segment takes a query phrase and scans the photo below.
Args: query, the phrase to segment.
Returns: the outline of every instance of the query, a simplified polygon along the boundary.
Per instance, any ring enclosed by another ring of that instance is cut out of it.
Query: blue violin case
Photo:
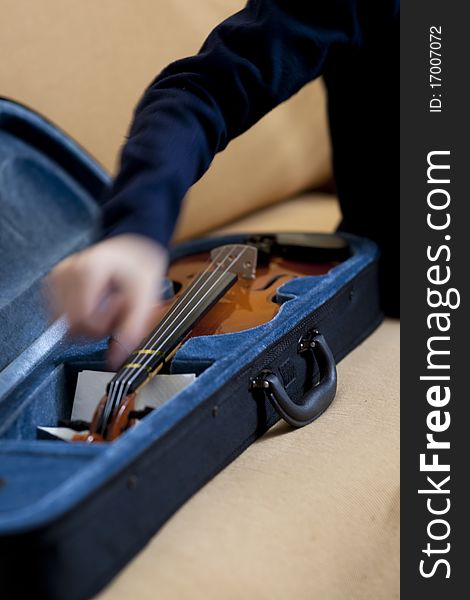
[[[69,340],[63,319],[50,324],[44,306],[40,280],[58,260],[90,244],[98,236],[99,201],[110,182],[109,176],[86,152],[50,122],[20,104],[0,98],[0,575],[2,598],[13,600],[33,597],[37,600],[81,600],[93,596],[137,553],[185,501],[282,417],[294,426],[302,426],[319,417],[333,399],[336,388],[336,363],[372,332],[382,320],[378,294],[377,247],[370,241],[349,236],[314,235],[319,254],[335,247],[343,256],[325,275],[300,277],[285,284],[276,292],[281,308],[272,321],[240,333],[191,338],[178,350],[171,363],[172,373],[197,373],[195,381],[112,442],[89,444],[38,439],[37,425],[53,426],[70,415],[78,372],[85,369],[105,370],[104,355],[108,341]],[[172,248],[173,258],[227,244],[264,240],[263,236],[240,235],[195,240]]]

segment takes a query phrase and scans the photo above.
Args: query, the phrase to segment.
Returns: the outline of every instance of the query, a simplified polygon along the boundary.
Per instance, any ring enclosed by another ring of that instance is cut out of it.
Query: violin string
[[[229,270],[234,261],[235,260],[240,258],[247,249],[245,248],[240,251],[239,255],[229,260],[227,267],[222,272],[219,278],[206,290],[203,289],[210,283],[210,280],[222,270],[223,264],[218,266],[211,274],[203,284],[199,290],[204,292],[202,296],[198,301],[183,318],[180,322],[181,323],[187,320],[192,313],[196,309],[215,286],[221,281],[223,277]],[[178,317],[177,317],[168,325],[164,331],[160,331],[160,327],[153,337],[158,336],[154,342],[152,339],[152,345],[159,341],[164,335],[176,322]],[[144,365],[144,367],[151,362],[151,357],[149,357]],[[197,295],[196,293],[191,300]],[[226,258],[230,258],[229,254]]]
[[[114,412],[116,401],[118,402],[124,393],[124,386],[119,384],[126,380],[119,376],[118,372],[117,378],[111,382],[109,395],[105,407],[102,422],[106,423],[111,413]],[[191,299],[193,290],[199,283],[203,275],[207,273],[211,267],[225,251],[222,247],[212,260],[208,260],[204,271],[193,281],[183,297],[184,298],[189,297],[186,303],[188,303]],[[177,302],[164,317],[163,321],[158,326],[159,329],[175,312],[179,307],[179,303]],[[146,343],[146,347],[154,338],[154,334]]]
[[[119,381],[117,386],[113,386],[116,392],[110,399],[110,404],[105,416],[106,418],[115,411],[116,406],[119,402],[125,392],[144,369],[150,364],[152,357],[149,357],[141,366],[137,371],[127,374]],[[209,288],[202,297],[184,318],[181,322],[184,322],[221,279],[226,272],[230,269],[230,265],[234,263],[233,259],[228,264],[227,268],[224,269],[220,277]],[[201,291],[209,284],[211,279],[215,276],[223,269],[223,260],[210,275],[208,278],[197,291]],[[150,341],[154,344],[154,339],[157,334],[157,341],[161,338],[172,325],[177,321],[178,316],[164,331],[158,330],[152,337]],[[226,252],[226,258],[230,258],[230,250],[224,249],[220,253]],[[234,258],[238,259],[247,249],[243,248],[239,255]],[[210,264],[208,268],[217,260],[215,258]]]
[[[105,424],[110,416],[115,410],[115,405],[119,403],[122,397],[127,390],[124,386],[127,382],[125,373],[124,377],[119,376],[119,371],[116,379],[111,382],[109,395],[104,408],[102,423]],[[203,276],[208,272],[211,267],[220,257],[225,252],[222,247],[214,258],[208,261],[205,269],[192,283],[182,298],[189,297],[186,302],[187,305],[194,295],[193,291],[196,286],[198,286]],[[162,325],[180,308],[186,303],[182,302],[181,304],[177,302],[164,317],[163,321],[157,325],[159,331]],[[154,341],[155,332],[145,344],[146,347]],[[141,373],[140,369],[137,374]]]
[[[210,268],[218,261],[220,256],[226,251],[222,247],[215,258],[208,262],[204,271],[200,273],[190,286],[183,296],[183,297],[178,300],[164,316],[162,320],[158,325],[158,330],[155,330],[149,340],[146,341],[144,350],[150,344],[152,344],[155,337],[159,331],[168,321],[172,317],[174,313],[181,309],[184,309],[186,305],[190,303],[195,295],[201,290],[204,284],[203,280],[203,276],[208,273]],[[218,266],[214,272],[213,273],[217,272]],[[198,285],[199,287],[195,290]]]
[[[180,323],[184,323],[201,303],[209,294],[212,289],[221,281],[223,277],[229,270],[235,259],[239,259],[248,248],[243,248],[240,252],[238,256],[229,261],[227,266],[223,269],[223,264],[218,266],[210,275],[198,291],[202,291],[204,292],[202,296],[190,310],[184,316]],[[159,334],[157,338],[153,343],[154,344],[160,341],[167,331],[177,322],[179,315],[166,327],[165,331],[158,332]],[[215,282],[210,285],[208,289],[204,290],[210,282],[221,270],[222,272]],[[144,368],[149,365],[152,359],[150,356],[141,366]],[[130,384],[137,377],[138,373],[131,373],[131,379]],[[229,254],[226,258],[230,258]]]
[[[119,386],[113,385],[113,390],[108,404],[109,408],[104,416],[105,423],[109,414],[114,412],[115,406],[123,395],[126,387],[128,389],[133,382],[152,361],[151,355],[136,371],[128,374],[122,379],[117,382]],[[216,274],[221,271],[224,261],[231,256],[229,249],[221,249],[219,255],[209,263],[204,272],[199,275],[197,279],[189,289],[187,293],[201,280],[203,275],[209,270],[211,266],[225,250],[226,255],[221,264],[218,264],[216,268],[189,299],[185,302],[187,306],[197,295],[199,291],[204,290]],[[220,276],[209,288],[180,322],[181,324],[188,319],[190,315],[217,284],[228,271],[235,260],[240,258],[247,249],[246,247],[240,251],[239,255],[228,262],[228,266],[224,269]],[[177,321],[178,315],[168,326],[164,331],[161,331],[162,324],[166,324],[170,317],[174,314],[176,310],[184,308],[182,306],[178,306],[165,315],[164,321],[159,325],[158,329],[146,343],[146,349],[150,343],[154,348],[154,344],[159,341],[166,332]],[[154,336],[158,336],[156,340]]]

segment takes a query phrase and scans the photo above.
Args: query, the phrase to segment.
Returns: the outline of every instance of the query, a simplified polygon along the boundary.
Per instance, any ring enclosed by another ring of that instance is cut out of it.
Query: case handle
[[[304,397],[302,404],[298,404],[291,399],[277,375],[270,371],[263,371],[252,383],[253,388],[262,389],[277,412],[290,425],[297,428],[302,427],[310,423],[322,414],[334,399],[337,387],[337,377],[336,364],[332,353],[323,335],[315,331],[312,336],[302,339],[299,344],[299,352],[311,351],[317,362],[320,373],[320,381]]]

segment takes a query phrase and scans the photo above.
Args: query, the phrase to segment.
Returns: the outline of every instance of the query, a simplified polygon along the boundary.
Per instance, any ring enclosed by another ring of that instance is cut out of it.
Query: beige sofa
[[[208,599],[252,597],[340,600],[398,599],[399,450],[398,367],[399,323],[387,320],[365,343],[339,364],[339,393],[331,408],[313,425],[295,432],[280,423],[200,491],[167,524],[131,564],[100,594],[100,599]],[[64,128],[112,171],[135,104],[144,87],[167,62],[196,51],[210,27],[243,5],[239,0],[112,0],[65,2],[61,0],[3,0],[0,34],[4,59],[0,63],[0,94],[29,104]],[[330,154],[322,85],[316,81],[271,114],[217,157],[207,175],[191,190],[174,239],[184,239],[213,231],[304,230],[333,231],[340,217],[335,197],[315,190],[331,179]]]

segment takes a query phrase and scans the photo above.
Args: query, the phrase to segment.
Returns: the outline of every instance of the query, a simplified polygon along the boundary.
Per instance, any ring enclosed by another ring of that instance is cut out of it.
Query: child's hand
[[[165,275],[167,260],[166,251],[156,243],[142,236],[128,234],[109,239],[65,259],[52,270],[47,280],[47,294],[50,300],[51,310],[56,317],[64,313],[68,320],[71,333],[75,335],[81,334],[96,337],[113,334],[115,341],[110,347],[109,364],[116,369],[148,332],[147,330],[149,319],[158,302],[161,278]]]

